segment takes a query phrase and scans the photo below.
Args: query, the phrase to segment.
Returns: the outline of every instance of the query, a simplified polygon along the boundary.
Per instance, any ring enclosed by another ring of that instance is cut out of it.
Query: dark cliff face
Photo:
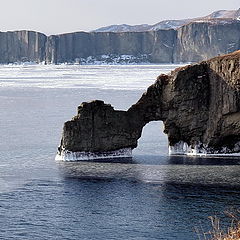
[[[240,49],[240,21],[234,20],[219,23],[213,22],[206,22],[192,23],[184,26],[178,29],[178,34],[174,54],[174,62],[196,62],[208,59],[208,58],[232,52]]]
[[[75,59],[80,58],[85,58],[89,56],[93,56],[94,54],[94,46],[92,42],[92,40],[89,35],[89,33],[81,32],[76,32],[78,33],[73,33],[58,35],[53,35],[48,37],[46,45],[46,62],[49,63],[63,63],[67,62],[71,63],[75,62]]]
[[[73,120],[66,122],[64,126],[64,133],[62,141],[62,146],[67,149],[74,152],[80,151],[91,152],[96,152],[118,150],[120,145],[120,148],[132,148],[132,146],[137,146],[137,141],[138,135],[134,133],[133,128],[132,122],[129,121],[127,113],[124,111],[118,111],[114,110],[112,106],[105,104],[101,101],[94,101],[90,103],[82,103],[78,108],[78,115],[73,118]],[[104,128],[107,131],[103,131]]]
[[[142,55],[147,55],[149,61],[158,62],[173,62],[173,50],[176,33],[174,30],[162,30],[157,32],[143,32],[141,33],[137,32],[115,33],[86,33],[82,32],[76,33],[65,34],[57,36],[50,36],[48,40],[47,49],[47,54],[46,56],[47,62],[57,63],[66,62],[75,62],[79,58],[86,58],[90,56],[112,55],[131,55],[135,56]]]
[[[57,63],[68,62],[74,62],[78,59],[82,58],[86,58],[90,56],[112,55],[134,55],[132,56],[146,55],[147,61],[154,63],[167,63],[190,62],[196,62],[208,59],[215,56],[232,52],[240,49],[240,21],[234,20],[227,20],[223,22],[195,22],[184,26],[176,30],[163,30],[144,32],[127,32],[115,33],[111,32],[107,33],[99,32],[86,33],[82,32],[65,34],[54,36],[50,36],[48,40],[46,55],[47,62]]]
[[[0,63],[27,62],[25,61],[41,62],[45,60],[45,46],[47,38],[45,35],[37,32],[27,31],[18,31],[14,32],[0,32]]]
[[[210,153],[227,153],[240,152],[240,51],[193,65],[188,66],[174,70],[168,75],[160,75],[155,83],[149,87],[137,103],[133,105],[128,111],[116,111],[109,105],[104,104],[101,100],[88,103],[83,103],[78,109],[78,115],[70,121],[65,123],[61,145],[59,149],[60,153],[67,150],[75,152],[92,152],[111,151],[126,148],[135,148],[137,145],[137,141],[141,136],[143,126],[149,122],[159,120],[163,121],[165,126],[165,132],[168,136],[170,148],[177,150],[184,142],[187,152]]]
[[[240,49],[240,21],[234,20],[227,20],[223,22],[197,22],[186,25],[176,30],[172,30],[174,29],[143,32],[119,32],[121,33],[93,32],[89,33],[83,32],[79,32],[57,35],[53,35],[48,37],[40,33],[28,31],[4,32],[0,32],[0,63],[19,62],[28,61],[39,62],[46,61],[46,63],[71,63],[78,62],[89,57],[99,57],[100,60],[102,55],[112,55],[116,56],[127,55],[132,55],[139,59],[143,59],[149,62],[158,63],[195,62],[231,52]]]

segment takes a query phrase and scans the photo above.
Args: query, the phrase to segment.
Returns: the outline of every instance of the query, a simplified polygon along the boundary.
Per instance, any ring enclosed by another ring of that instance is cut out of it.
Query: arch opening
[[[140,138],[138,140],[138,144],[137,148],[133,149],[133,156],[145,155],[152,156],[164,156],[168,155],[168,141],[167,134],[164,133],[164,125],[162,121],[151,121],[144,126],[142,130],[142,134]]]

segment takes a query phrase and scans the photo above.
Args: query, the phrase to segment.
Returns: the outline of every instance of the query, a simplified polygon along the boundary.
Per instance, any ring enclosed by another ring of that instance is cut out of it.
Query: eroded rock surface
[[[163,121],[165,128],[164,132],[168,135],[170,150],[174,153],[188,153],[192,154],[201,153],[229,153],[240,152],[240,50],[231,54],[218,57],[196,64],[176,69],[168,75],[160,75],[154,84],[150,86],[137,103],[133,105],[126,111],[120,111],[114,110],[112,106],[100,101],[95,101],[81,104],[78,108],[78,114],[71,120],[64,124],[63,134],[59,151],[60,155],[66,151],[75,152],[102,152],[133,148],[137,147],[137,140],[141,137],[142,129],[148,122],[159,120]]]

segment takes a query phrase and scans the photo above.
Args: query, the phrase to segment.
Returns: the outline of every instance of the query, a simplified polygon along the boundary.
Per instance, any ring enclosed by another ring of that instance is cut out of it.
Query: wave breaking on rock
[[[55,158],[56,161],[85,161],[99,159],[118,158],[131,158],[132,156],[132,149],[130,148],[124,148],[126,149],[114,150],[116,151],[100,152],[74,152],[63,150],[60,152],[58,152]]]

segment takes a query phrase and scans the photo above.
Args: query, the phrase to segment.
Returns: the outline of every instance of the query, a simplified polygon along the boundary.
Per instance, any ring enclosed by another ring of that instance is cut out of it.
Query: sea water
[[[125,110],[135,103],[148,86],[153,83],[159,74],[168,72],[178,66],[172,65],[96,66],[64,65],[1,65],[0,70],[0,210],[0,239],[34,240],[53,239],[98,239],[175,239],[185,240],[197,239],[196,229],[206,231],[210,229],[209,216],[220,215],[229,208],[238,208],[240,204],[240,158],[196,158],[168,156],[168,148],[167,139],[163,132],[162,122],[152,122],[145,126],[138,148],[134,150],[132,159],[125,159],[82,162],[58,162],[54,160],[60,140],[63,123],[75,116],[77,107],[81,102],[99,99],[111,104],[117,109]]]

